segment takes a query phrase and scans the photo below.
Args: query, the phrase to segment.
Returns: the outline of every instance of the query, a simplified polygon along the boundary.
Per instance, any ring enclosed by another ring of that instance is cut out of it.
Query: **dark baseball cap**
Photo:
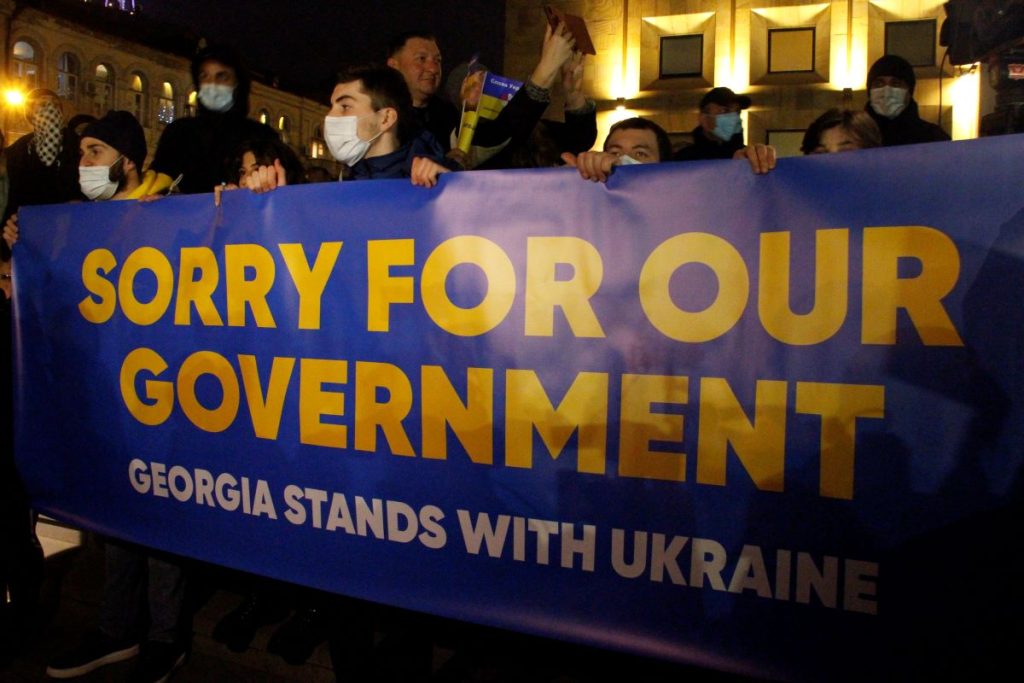
[[[751,98],[745,95],[739,95],[729,88],[725,87],[715,87],[709,91],[701,98],[699,106],[702,111],[709,104],[713,103],[726,107],[730,107],[738,104],[740,109],[747,109],[751,104]]]

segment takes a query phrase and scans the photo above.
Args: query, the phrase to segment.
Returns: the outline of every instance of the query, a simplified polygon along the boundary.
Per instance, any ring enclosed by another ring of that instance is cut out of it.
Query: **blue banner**
[[[1024,139],[1002,138],[781,160],[774,173],[755,177],[742,162],[707,162],[618,168],[607,184],[586,183],[571,169],[448,174],[430,191],[396,180],[290,187],[265,195],[229,192],[218,209],[210,196],[25,208],[15,258],[17,459],[38,509],[107,535],[288,581],[468,621],[705,666],[786,679],[832,679],[907,674],[963,657],[985,659],[1005,635],[999,619],[1019,620],[1022,420],[1024,252]]]

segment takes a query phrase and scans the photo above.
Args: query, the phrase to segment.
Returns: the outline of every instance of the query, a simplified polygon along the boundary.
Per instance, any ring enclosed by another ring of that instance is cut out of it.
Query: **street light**
[[[8,135],[9,131],[10,113],[11,109],[19,109],[25,105],[26,101],[26,94],[20,87],[12,86],[3,90],[3,108],[2,127],[0,130],[4,137],[5,144],[9,144]]]
[[[10,88],[4,91],[4,100],[8,106],[20,106],[25,104],[26,99],[25,94],[22,90],[14,88]]]

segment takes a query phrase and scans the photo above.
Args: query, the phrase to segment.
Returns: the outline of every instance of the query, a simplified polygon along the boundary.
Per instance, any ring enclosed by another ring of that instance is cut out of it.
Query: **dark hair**
[[[801,150],[805,155],[813,153],[817,148],[825,131],[838,127],[849,133],[862,149],[882,146],[882,139],[879,127],[867,112],[834,108],[825,112],[811,123],[805,133],[801,146]]]
[[[248,152],[253,153],[257,164],[263,166],[270,166],[278,159],[285,170],[287,183],[291,185],[305,183],[305,172],[302,164],[296,153],[287,145],[277,138],[258,138],[243,141],[235,154],[231,159],[231,165],[227,170],[227,177],[236,185],[240,180],[239,172],[244,155]]]
[[[670,161],[672,154],[672,145],[667,133],[661,126],[651,120],[640,117],[634,117],[617,122],[611,127],[603,147],[607,147],[608,141],[614,132],[621,130],[650,130],[655,134],[657,142],[659,155],[659,161]]]
[[[89,124],[98,121],[96,117],[89,114],[77,114],[70,119],[65,126],[65,128],[73,132],[80,126]]]
[[[412,139],[417,125],[412,112],[412,99],[404,78],[400,72],[392,68],[376,65],[363,65],[347,69],[338,75],[336,84],[345,84],[359,81],[361,85],[360,90],[370,98],[372,108],[376,111],[386,108],[394,108],[399,116],[396,128],[399,146]]]
[[[436,36],[432,33],[424,30],[413,30],[404,32],[393,37],[387,47],[386,58],[391,58],[404,48],[409,39],[418,38],[431,41],[438,43]]]

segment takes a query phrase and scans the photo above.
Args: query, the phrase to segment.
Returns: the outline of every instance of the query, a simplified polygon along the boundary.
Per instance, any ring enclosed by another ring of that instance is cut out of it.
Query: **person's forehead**
[[[28,100],[27,104],[30,109],[34,109],[42,106],[48,103],[53,103],[55,104],[59,102],[58,98],[51,96],[39,96]]]
[[[739,105],[735,103],[724,105],[716,102],[712,102],[705,106],[705,111],[708,113],[715,114],[739,111]]]
[[[834,126],[822,132],[820,140],[824,143],[827,142],[833,145],[838,145],[856,142],[854,136],[845,128],[841,126]]]
[[[657,138],[653,130],[645,129],[620,129],[613,132],[608,141],[608,147],[616,146],[621,148],[630,149],[641,147],[645,147],[653,149],[657,147]]]
[[[80,142],[80,149],[83,153],[92,149],[99,151],[104,151],[109,150],[116,151],[114,148],[101,140],[93,137],[83,137]]]
[[[215,59],[207,59],[200,66],[200,73],[205,73],[212,74],[226,71],[233,73],[235,69]]]
[[[402,49],[403,53],[408,55],[425,54],[438,56],[440,52],[436,42],[425,38],[413,37],[406,41]]]
[[[331,97],[331,104],[333,104],[342,98],[350,98],[357,102],[369,102],[370,98],[362,89],[362,82],[359,80],[349,82],[336,84],[336,85]]]

